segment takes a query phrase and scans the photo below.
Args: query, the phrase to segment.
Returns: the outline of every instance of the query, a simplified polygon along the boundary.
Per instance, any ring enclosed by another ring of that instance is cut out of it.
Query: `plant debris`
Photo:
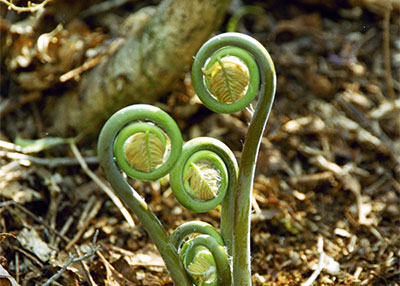
[[[257,15],[244,14],[234,21],[237,31],[250,34],[265,45],[274,60],[278,78],[277,95],[260,149],[252,203],[252,257],[253,285],[391,285],[400,285],[400,76],[399,1],[346,0],[340,1],[296,0],[277,1],[233,1],[227,20],[243,5],[257,6]],[[129,14],[124,9],[136,10],[155,3],[151,1],[106,1],[109,5],[105,8],[96,1],[46,1],[31,15],[11,11],[0,1],[1,62],[0,95],[0,285],[173,285],[161,258],[138,220],[127,212],[105,182],[95,156],[95,142],[50,137],[42,110],[46,97],[73,90],[81,75],[112,55],[123,40],[123,34],[115,34]],[[232,115],[214,114],[201,105],[193,92],[189,75],[181,80],[173,90],[156,104],[171,114],[178,123],[186,140],[199,136],[212,136],[224,141],[239,157],[251,112],[245,111]],[[183,208],[173,196],[167,179],[156,182],[131,182],[170,232],[185,221],[200,219],[218,227],[219,209],[203,214],[195,214]],[[18,145],[18,138],[41,140],[23,141],[33,148],[34,155]],[[23,1],[12,1],[17,6]]]

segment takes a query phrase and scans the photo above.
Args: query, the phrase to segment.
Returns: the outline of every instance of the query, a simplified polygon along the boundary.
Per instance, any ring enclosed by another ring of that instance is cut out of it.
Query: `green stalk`
[[[136,114],[141,113],[134,108],[128,107],[118,112],[111,117],[104,126],[99,137],[98,150],[98,155],[100,164],[104,171],[109,182],[118,196],[132,212],[134,212],[140,221],[159,251],[176,286],[191,286],[192,283],[174,246],[170,241],[167,233],[158,219],[143,199],[126,181],[115,163],[113,151],[113,146],[116,135],[123,126],[133,120],[130,115],[132,111],[137,111]],[[144,112],[149,111],[155,108],[148,108],[143,105],[138,106],[143,107]]]
[[[190,221],[192,222],[187,222],[177,227],[171,235],[170,240],[178,250],[187,237],[192,234],[205,234],[214,237],[220,245],[225,245],[220,235],[216,229],[211,225],[205,222],[199,221]]]
[[[261,77],[261,90],[260,97],[246,136],[239,166],[239,175],[237,187],[235,194],[233,229],[234,241],[232,252],[233,258],[233,280],[235,286],[244,286],[251,285],[250,243],[250,229],[251,199],[255,170],[260,144],[270,112],[274,98],[276,86],[276,77],[273,63],[268,53],[261,44],[254,40],[253,44],[255,48],[250,49],[260,67]]]

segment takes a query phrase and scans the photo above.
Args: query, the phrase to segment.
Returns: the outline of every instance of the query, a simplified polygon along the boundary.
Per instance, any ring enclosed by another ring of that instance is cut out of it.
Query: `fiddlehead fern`
[[[174,246],[169,240],[168,235],[160,222],[143,199],[127,182],[122,174],[121,170],[133,178],[144,180],[158,179],[167,174],[174,165],[182,149],[182,138],[178,127],[171,117],[163,111],[153,106],[140,104],[129,106],[115,113],[104,125],[99,137],[98,148],[98,155],[100,164],[104,171],[108,180],[117,194],[130,210],[134,212],[141,222],[158,249],[165,262],[173,280],[179,285],[192,286],[191,281]],[[136,153],[145,150],[142,154],[148,162],[135,163]],[[170,142],[170,151],[162,152],[162,148],[158,147],[162,143]],[[154,160],[154,153],[158,159]],[[143,145],[138,147],[134,144]],[[163,162],[159,161],[162,156]],[[161,153],[168,153],[161,156]]]
[[[237,174],[237,165],[236,160],[232,152],[227,146],[217,139],[205,137],[200,137],[191,140],[184,144],[182,153],[171,173],[170,180],[171,187],[175,196],[182,205],[191,210],[197,212],[206,212],[216,207],[223,200],[229,188],[232,192],[236,182]]]
[[[127,175],[135,179],[142,180],[153,180],[161,178],[171,170],[180,155],[183,141],[180,131],[174,120],[168,114],[156,107],[148,105],[140,104],[120,110],[117,114],[121,120],[126,120],[125,124],[134,122],[130,124],[122,127],[116,137],[114,145],[114,152],[117,164]],[[166,154],[167,144],[169,140],[171,146],[168,154]],[[112,116],[109,120],[113,120]]]
[[[195,285],[204,286],[211,286],[222,285],[231,286],[231,271],[228,256],[224,247],[223,241],[217,230],[209,224],[204,222],[193,221],[184,224],[178,227],[171,235],[170,239],[177,249],[181,258]]]
[[[238,181],[234,192],[229,192],[226,197],[222,206],[221,231],[229,253],[233,258],[233,284],[241,286],[251,285],[250,248],[250,204],[256,161],[261,140],[274,98],[276,86],[276,78],[274,66],[269,54],[261,44],[250,36],[237,33],[227,33],[213,37],[201,47],[196,56],[192,68],[192,81],[195,91],[205,106],[216,112],[223,113],[232,113],[240,111],[252,102],[255,97],[259,95],[257,106],[254,113],[246,136],[240,161]],[[247,81],[247,75],[244,75],[243,70],[247,71],[249,77],[247,86],[243,89],[243,83]],[[231,64],[231,57],[235,57],[235,62],[239,62],[241,66]],[[239,87],[232,88],[232,84],[240,81]],[[229,100],[225,100],[230,93],[232,95]],[[219,75],[216,79],[210,78]]]
[[[233,47],[223,43],[217,47],[211,45],[219,35],[204,44],[198,52],[192,67],[192,80],[195,91],[205,106],[216,112],[223,113],[233,113],[242,110],[252,102],[257,94],[259,87],[260,76],[257,64],[252,56],[242,48],[237,47]]]
[[[251,285],[250,256],[250,201],[257,155],[259,146],[274,98],[276,81],[274,68],[271,58],[263,46],[251,37],[236,33],[226,33],[213,38],[203,45],[196,56],[192,70],[192,81],[196,92],[205,105],[213,111],[224,113],[233,113],[246,108],[259,95],[258,102],[245,140],[239,169],[231,150],[218,140],[210,138],[197,138],[187,142],[182,150],[182,137],[174,121],[166,113],[155,107],[144,105],[136,105],[125,108],[113,115],[104,126],[99,138],[99,161],[116,193],[138,217],[159,250],[176,285],[191,286],[193,281],[196,285]],[[187,223],[180,227],[169,237],[156,217],[144,201],[124,179],[120,169],[132,178],[143,180],[152,180],[160,178],[170,172],[171,186],[177,199],[187,208],[197,212],[204,212],[213,208],[222,201],[221,228],[222,237],[210,225],[199,223]],[[232,272],[228,258],[232,255]]]

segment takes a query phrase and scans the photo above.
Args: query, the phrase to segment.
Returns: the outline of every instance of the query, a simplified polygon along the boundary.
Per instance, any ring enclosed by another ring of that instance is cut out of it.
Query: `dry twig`
[[[28,6],[26,7],[16,6],[18,5],[13,4],[13,1],[4,0],[0,0],[0,2],[5,4],[6,5],[7,5],[9,10],[13,10],[19,13],[24,12],[29,12],[33,13],[45,7],[48,3],[52,1],[53,0],[45,0],[39,4],[31,3],[33,2],[28,1]]]
[[[387,3],[385,8],[383,22],[383,55],[384,61],[385,77],[387,88],[388,93],[390,98],[394,101],[396,96],[395,96],[393,80],[391,68],[390,42],[390,21],[392,8],[389,2],[385,2]]]
[[[85,260],[82,260],[80,261],[82,265],[88,280],[90,286],[97,286],[97,284],[94,280],[90,273],[90,270],[88,265]],[[76,244],[75,247],[74,246],[76,253],[80,256],[82,256],[81,252],[78,246]],[[98,230],[97,229],[94,235],[93,241],[95,241],[97,238],[98,234]],[[93,249],[94,244],[94,242],[92,247]],[[98,252],[96,251],[95,251],[96,253]]]
[[[78,231],[64,249],[69,250],[77,242],[86,230],[87,227],[92,220],[98,213],[102,205],[103,201],[99,200],[96,200],[96,199],[95,195],[91,196],[86,205],[82,213],[77,225]]]
[[[318,266],[306,282],[303,283],[302,286],[311,286],[317,278],[323,269],[327,269],[330,273],[334,275],[339,273],[340,271],[340,267],[339,263],[335,261],[332,257],[326,255],[323,249],[323,239],[320,235],[320,237],[318,237],[318,243],[317,245],[319,256]]]
[[[78,160],[74,158],[41,158],[33,156],[27,155],[21,153],[4,151],[0,151],[0,158],[3,157],[14,160],[18,160],[21,165],[28,166],[32,164],[42,165],[46,166],[50,168],[54,168],[60,166],[68,166],[81,164]],[[97,157],[88,157],[81,159],[87,164],[97,164],[98,162]]]
[[[124,206],[120,199],[115,195],[113,191],[98,178],[88,167],[86,163],[80,153],[75,143],[71,142],[70,145],[72,151],[79,162],[83,170],[101,189],[106,193],[121,212],[123,216],[124,216],[130,227],[135,227],[135,224],[133,219],[131,215],[128,211]]]
[[[58,279],[67,269],[71,264],[76,262],[80,262],[87,259],[91,257],[96,253],[99,248],[99,246],[95,246],[96,240],[95,242],[97,234],[93,240],[93,244],[89,252],[81,256],[77,257],[73,254],[69,254],[69,257],[67,261],[61,269],[56,273],[45,283],[41,286],[48,286],[50,285]]]

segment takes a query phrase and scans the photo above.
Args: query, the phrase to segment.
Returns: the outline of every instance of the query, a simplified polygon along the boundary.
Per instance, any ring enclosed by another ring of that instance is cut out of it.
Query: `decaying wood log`
[[[65,94],[48,104],[52,114],[51,118],[55,123],[55,130],[62,135],[68,127],[80,132],[84,131],[90,133],[97,132],[106,119],[114,112],[120,108],[133,103],[142,102],[148,103],[156,101],[159,97],[169,91],[173,82],[179,78],[190,66],[194,55],[198,49],[212,34],[220,24],[228,7],[230,0],[211,0],[207,1],[199,0],[164,0],[159,5],[155,13],[139,32],[132,37],[128,37],[116,53],[105,59],[95,68],[84,75],[80,84],[79,92]]]

